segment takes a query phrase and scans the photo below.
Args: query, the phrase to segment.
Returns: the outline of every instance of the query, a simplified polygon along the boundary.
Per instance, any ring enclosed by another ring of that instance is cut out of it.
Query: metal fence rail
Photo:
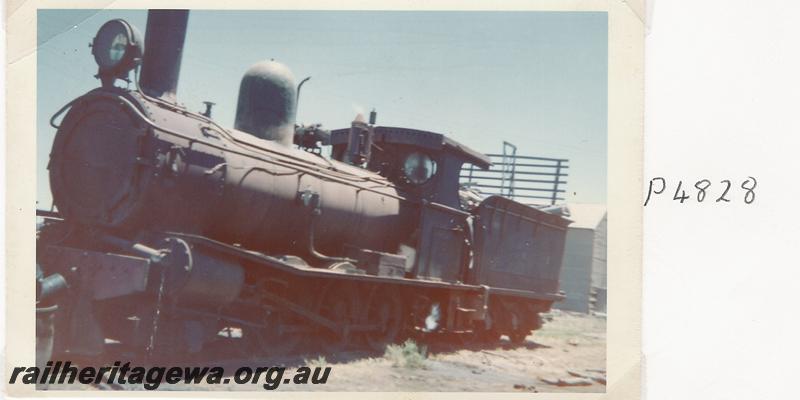
[[[482,170],[471,164],[465,165],[460,174],[461,184],[478,190],[482,193],[488,195],[501,195],[527,204],[544,205],[553,205],[566,199],[559,194],[565,193],[566,178],[569,175],[565,172],[569,167],[567,159],[562,159],[517,155],[515,146],[504,142],[503,154],[487,154],[494,164],[487,170]]]

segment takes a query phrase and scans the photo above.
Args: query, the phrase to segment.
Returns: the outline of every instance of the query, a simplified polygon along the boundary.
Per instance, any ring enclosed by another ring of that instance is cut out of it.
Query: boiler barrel
[[[308,247],[313,217],[314,241],[317,250],[330,255],[343,255],[345,245],[394,252],[400,241],[408,237],[416,224],[417,212],[402,197],[397,188],[377,174],[233,130],[223,131],[198,118],[155,105],[134,93],[115,90],[99,89],[86,96],[69,111],[57,134],[51,154],[50,177],[54,200],[60,212],[68,219],[88,224],[131,229],[145,229],[191,233],[269,253],[302,254]],[[303,192],[319,195],[319,215],[300,201]]]

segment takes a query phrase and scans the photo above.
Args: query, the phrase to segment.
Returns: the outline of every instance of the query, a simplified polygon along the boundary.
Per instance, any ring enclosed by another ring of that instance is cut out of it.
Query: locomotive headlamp
[[[420,185],[429,181],[436,172],[436,162],[431,157],[426,154],[418,152],[413,152],[407,155],[403,163],[403,172],[406,180],[411,184]]]
[[[92,53],[99,68],[98,75],[102,78],[108,77],[112,78],[123,77],[140,62],[144,49],[141,35],[137,29],[122,19],[115,19],[104,24],[99,30],[92,43]]]

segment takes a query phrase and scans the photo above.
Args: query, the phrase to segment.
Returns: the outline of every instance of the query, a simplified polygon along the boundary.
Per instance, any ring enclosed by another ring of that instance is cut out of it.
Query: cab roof
[[[412,145],[436,151],[446,150],[454,153],[465,161],[483,169],[487,169],[492,163],[489,157],[466,146],[448,137],[443,134],[420,130],[407,128],[378,126],[374,128],[373,141],[379,143],[390,143]],[[336,145],[347,144],[348,138],[349,128],[332,130],[331,134],[330,145]]]

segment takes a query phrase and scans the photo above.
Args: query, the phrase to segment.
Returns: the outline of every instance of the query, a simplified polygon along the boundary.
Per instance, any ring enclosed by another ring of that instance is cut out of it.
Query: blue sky
[[[516,144],[520,154],[570,159],[567,201],[606,203],[607,129],[607,13],[596,12],[428,12],[276,11],[191,11],[177,99],[192,110],[203,110],[203,100],[215,101],[214,118],[224,126],[232,126],[240,77],[252,63],[271,58],[290,66],[296,78],[313,77],[303,88],[297,122],[322,124],[328,128],[348,127],[356,113],[377,109],[379,125],[399,126],[442,132],[481,152],[500,152],[503,140]],[[124,18],[145,33],[146,10],[40,10],[38,14],[37,139],[37,201],[42,209],[51,206],[46,167],[55,130],[48,124],[49,117],[68,101],[100,85],[88,44],[100,26],[109,19]]]

